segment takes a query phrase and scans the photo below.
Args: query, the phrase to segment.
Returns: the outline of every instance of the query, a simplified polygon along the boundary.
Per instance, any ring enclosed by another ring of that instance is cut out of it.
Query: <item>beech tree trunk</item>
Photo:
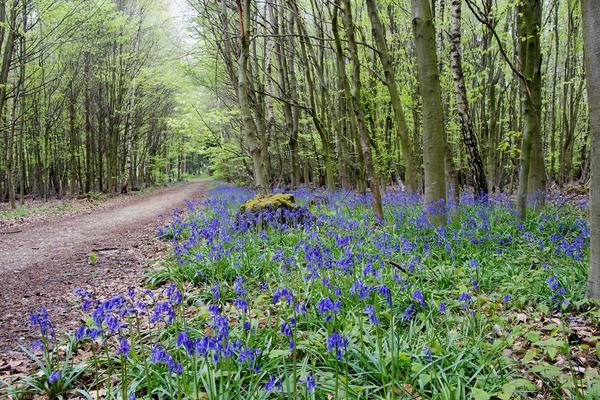
[[[258,138],[257,128],[253,118],[249,100],[248,65],[250,41],[249,35],[250,25],[250,0],[244,0],[244,5],[241,0],[237,0],[237,4],[239,16],[240,51],[238,69],[238,93],[241,116],[242,116],[242,131],[252,159],[255,185],[259,193],[263,194],[267,194],[269,190],[268,185],[266,171],[262,158],[261,147]]]
[[[541,141],[541,66],[540,33],[542,8],[541,0],[524,0],[519,3],[518,12],[519,50],[523,111],[523,135],[520,160],[519,179],[517,194],[517,220],[524,220],[529,202],[535,208],[542,207],[545,185],[545,171],[543,149]]]
[[[600,66],[598,62],[600,58],[600,3],[596,0],[581,0],[583,21],[584,55],[587,85],[587,93],[590,117],[591,139],[591,178],[590,185],[591,189],[590,198],[590,222],[591,228],[590,259],[587,294],[591,298],[600,299]]]
[[[447,142],[444,124],[435,35],[431,9],[429,0],[412,0],[412,22],[416,51],[419,83],[422,100],[423,128],[423,155],[425,186],[425,205],[428,210],[430,222],[436,226],[444,225],[446,221],[445,210],[446,197],[445,166],[445,153]]]

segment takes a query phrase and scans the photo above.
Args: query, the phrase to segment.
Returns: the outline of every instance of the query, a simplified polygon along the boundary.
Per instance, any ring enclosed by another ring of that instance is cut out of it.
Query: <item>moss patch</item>
[[[295,200],[293,194],[272,194],[272,195],[256,197],[248,200],[240,206],[240,214],[251,213],[255,213],[267,210],[285,209],[292,210],[298,209],[300,207],[295,204]]]

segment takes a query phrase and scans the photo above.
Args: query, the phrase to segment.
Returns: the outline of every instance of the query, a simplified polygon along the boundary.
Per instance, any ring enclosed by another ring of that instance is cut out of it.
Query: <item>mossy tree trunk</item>
[[[543,196],[545,188],[545,169],[541,133],[541,65],[540,32],[542,8],[541,0],[521,0],[518,6],[519,51],[523,110],[523,135],[520,160],[519,179],[517,194],[517,217],[520,221],[525,218],[529,202],[535,208],[541,207],[543,203]]]

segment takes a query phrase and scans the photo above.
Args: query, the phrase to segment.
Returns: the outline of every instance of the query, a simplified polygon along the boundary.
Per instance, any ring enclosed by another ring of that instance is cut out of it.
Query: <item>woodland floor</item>
[[[28,346],[36,333],[31,330],[28,321],[29,312],[45,305],[52,316],[58,334],[78,324],[80,319],[73,293],[75,288],[92,289],[98,293],[109,294],[140,286],[143,273],[166,246],[156,239],[156,229],[176,208],[185,206],[185,200],[204,198],[211,183],[205,180],[199,180],[158,190],[148,195],[131,196],[109,200],[96,209],[80,209],[68,215],[55,215],[36,220],[24,220],[21,224],[13,222],[0,224],[0,366],[5,362],[22,354],[18,345]],[[95,263],[88,262],[88,255],[93,252],[98,255]]]

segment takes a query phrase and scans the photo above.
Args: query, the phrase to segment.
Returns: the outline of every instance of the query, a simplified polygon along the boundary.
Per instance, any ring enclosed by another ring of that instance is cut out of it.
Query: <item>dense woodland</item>
[[[580,1],[524,0],[515,1],[475,0],[419,0],[405,1],[343,0],[199,1],[189,0],[196,11],[196,34],[205,51],[196,70],[215,72],[208,81],[218,99],[215,112],[221,130],[206,142],[216,174],[238,181],[253,179],[258,190],[267,193],[271,187],[310,185],[371,191],[375,216],[383,223],[382,194],[389,185],[399,185],[410,192],[423,192],[425,204],[436,209],[457,202],[464,189],[483,199],[498,190],[516,194],[516,218],[523,221],[529,208],[538,209],[544,205],[546,193],[556,187],[586,186],[590,179],[590,137],[589,104],[586,96],[582,13]],[[587,4],[588,37],[594,38],[593,4]],[[429,216],[433,223],[444,224],[446,216],[435,212]],[[587,68],[596,68],[598,54],[592,49]],[[239,109],[239,113],[223,114],[223,106]]]
[[[508,1],[480,0],[358,1],[236,0],[189,0],[189,37],[176,39],[177,23],[164,16],[168,3],[143,0],[91,1],[11,0],[1,2],[0,120],[2,124],[0,179],[2,197],[14,207],[29,195],[42,197],[84,194],[95,191],[114,193],[172,180],[211,169],[211,174],[236,182],[253,182],[261,193],[274,188],[307,185],[371,191],[376,218],[383,220],[381,197],[387,186],[398,185],[410,192],[423,192],[427,205],[456,203],[462,190],[482,198],[499,191],[516,194],[518,219],[524,218],[528,207],[540,208],[549,189],[574,185],[585,187],[590,179],[590,124],[586,94],[581,9],[580,1],[536,0]]]
[[[447,172],[446,180],[459,191],[464,187],[475,188],[476,192],[517,191],[522,163],[529,161],[529,193],[540,192],[554,184],[585,183],[589,178],[589,128],[585,87],[580,5],[578,1],[434,1],[432,9],[422,2],[398,1],[352,1],[305,2],[280,0],[267,2],[191,1],[197,12],[197,33],[207,49],[197,70],[213,69],[210,82],[219,101],[218,112],[226,105],[240,109],[240,115],[230,115],[230,122],[211,143],[222,160],[216,167],[219,174],[242,181],[255,174],[257,186],[310,184],[363,189],[375,180],[382,186],[402,183],[411,191],[422,191],[429,164]]]
[[[466,187],[478,193],[505,191],[531,195],[557,185],[589,181],[589,126],[584,74],[580,1],[434,1],[429,4],[405,1],[240,1],[190,1],[194,47],[185,57],[169,37],[174,23],[164,19],[164,4],[140,0],[99,1],[11,0],[2,2],[0,10],[2,49],[0,107],[2,119],[1,196],[12,203],[30,194],[46,196],[104,191],[112,193],[198,171],[200,161],[208,157],[216,175],[243,183],[254,177],[258,187],[316,185],[364,190],[368,187],[375,195],[389,184],[401,184],[411,191],[423,191],[428,171],[446,171],[434,197],[445,190],[455,196]],[[182,101],[194,109],[188,118],[181,118],[181,76],[187,74],[195,91]],[[189,151],[189,140],[192,136],[204,153]],[[210,99],[197,106],[198,93],[204,89]]]
[[[38,197],[73,195],[95,191],[110,192],[126,192],[128,188],[138,188],[144,184],[179,178],[185,169],[193,169],[194,160],[187,158],[184,150],[187,133],[172,120],[179,105],[177,71],[179,65],[176,45],[169,35],[173,22],[165,18],[165,3],[152,1],[105,1],[9,0],[0,2],[0,40],[1,44],[0,107],[2,130],[0,148],[0,195],[12,205],[30,195]]]
[[[9,212],[0,214],[0,241],[2,292],[0,307],[8,322],[0,335],[0,397],[12,398],[201,399],[578,399],[600,399],[600,0],[0,0],[0,200]],[[3,363],[2,343],[38,339],[20,347],[36,364],[25,370],[19,359]],[[103,208],[66,216],[38,200]],[[195,181],[163,189],[143,197],[113,195],[191,178]],[[146,233],[154,217],[162,221],[154,242]],[[38,207],[42,211],[28,220],[18,214]],[[20,327],[28,309],[31,332]],[[169,250],[157,255],[160,239]]]

